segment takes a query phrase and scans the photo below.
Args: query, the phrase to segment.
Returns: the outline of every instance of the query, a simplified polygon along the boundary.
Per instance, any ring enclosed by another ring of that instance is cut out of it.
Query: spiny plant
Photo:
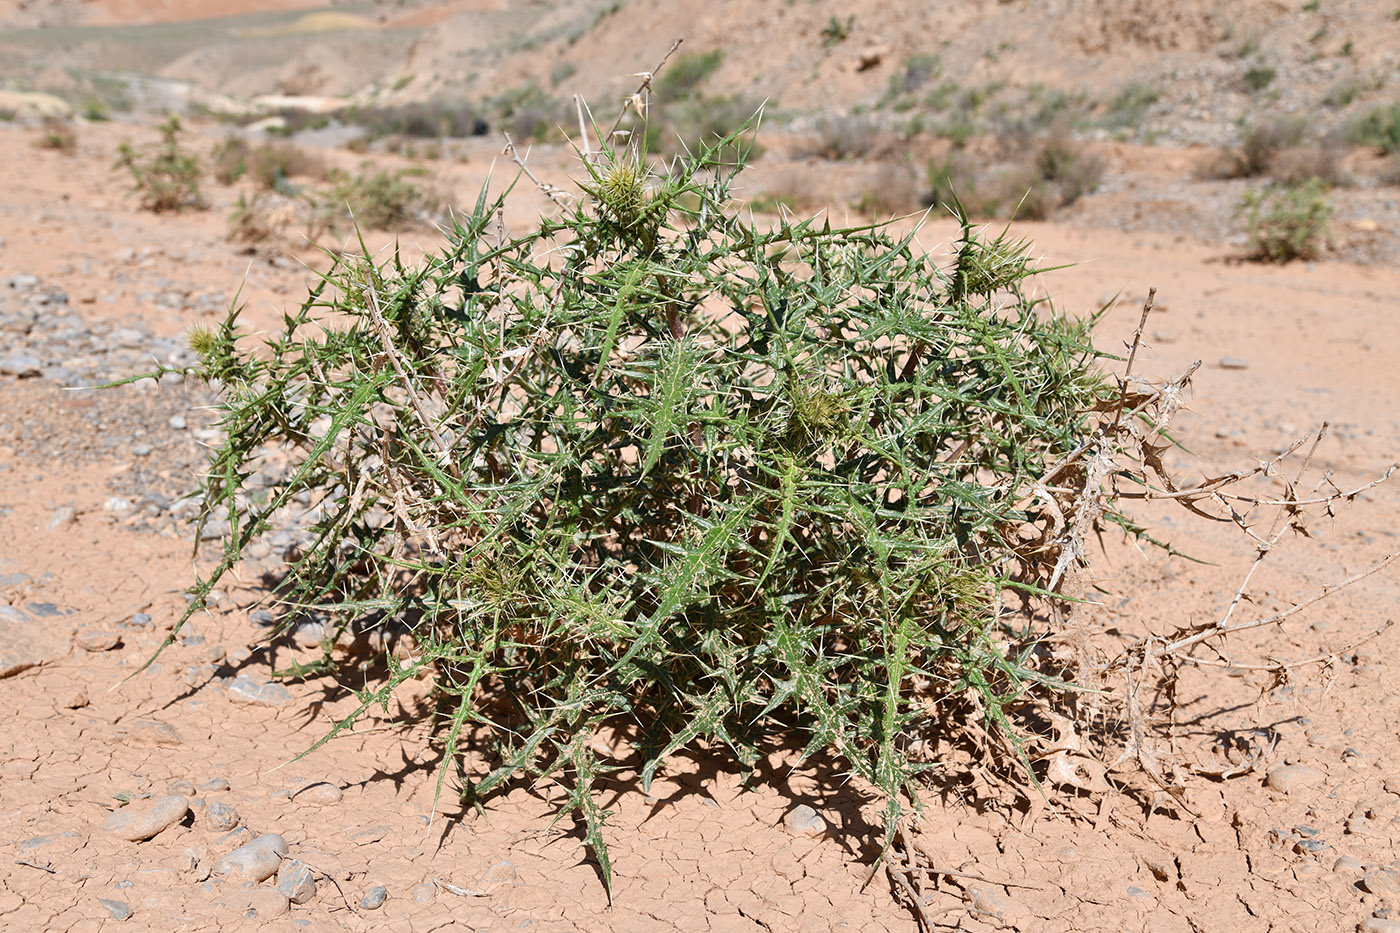
[[[181,149],[179,139],[182,129],[178,116],[171,116],[160,128],[162,140],[160,145],[139,150],[125,141],[119,146],[119,159],[113,169],[126,168],[133,177],[134,184],[132,192],[140,195],[143,208],[157,212],[176,211],[188,208],[204,209],[207,205],[198,189],[203,170],[197,157]]]
[[[1272,185],[1260,191],[1248,191],[1241,199],[1236,215],[1245,218],[1253,256],[1262,261],[1284,263],[1294,259],[1316,258],[1324,245],[1329,231],[1328,222],[1334,210],[1326,198],[1326,186],[1320,179],[1310,178],[1303,182],[1285,185]]]
[[[444,762],[436,794],[456,767],[466,800],[481,801],[520,778],[553,775],[565,785],[606,884],[612,881],[598,786],[616,769],[589,741],[608,726],[633,735],[644,787],[676,753],[706,742],[751,769],[779,735],[800,736],[804,757],[831,753],[882,797],[890,830],[918,799],[920,774],[933,766],[909,751],[913,736],[981,729],[1002,739],[998,760],[1032,770],[1012,715],[1032,694],[1068,688],[1033,646],[1045,634],[1004,618],[1003,594],[1050,599],[1072,554],[1060,542],[1072,499],[1089,482],[1075,460],[1088,446],[1096,409],[1122,402],[1089,343],[1088,323],[1065,318],[1025,287],[1035,268],[1024,241],[964,226],[953,257],[941,264],[918,248],[914,232],[786,219],[761,227],[730,200],[746,138],[737,132],[662,167],[628,147],[584,153],[579,194],[526,230],[507,234],[496,220],[512,190],[483,187],[471,210],[452,221],[442,253],[415,266],[365,251],[343,254],[260,349],[241,336],[236,307],[219,327],[194,334],[200,375],[221,388],[223,443],[211,456],[202,518],[226,514],[231,526],[218,565],[194,587],[190,615],[287,504],[311,496],[319,517],[284,581],[282,628],[313,612],[332,633],[320,671],[342,662],[331,645],[342,633],[407,629],[416,646],[409,657],[393,657],[324,743],[408,680],[431,672],[437,688]],[[250,506],[244,489],[263,452],[276,446],[292,457],[292,469]],[[490,734],[493,765],[474,773],[459,764],[469,735]]]

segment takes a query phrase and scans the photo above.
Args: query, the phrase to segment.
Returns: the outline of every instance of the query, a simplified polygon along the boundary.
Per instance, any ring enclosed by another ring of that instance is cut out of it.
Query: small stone
[[[1383,784],[1383,790],[1388,794],[1400,796],[1400,778],[1391,777],[1385,780]]]
[[[315,873],[304,863],[295,859],[283,859],[277,873],[277,891],[286,896],[292,903],[300,905],[308,902],[316,895]]]
[[[291,632],[291,637],[298,646],[305,648],[312,648],[320,646],[327,636],[326,627],[319,621],[304,621],[297,624]]]
[[[231,788],[229,782],[224,777],[217,777],[206,781],[198,787],[201,793],[212,793],[228,791]]]
[[[1391,901],[1400,901],[1400,876],[1389,870],[1373,868],[1365,872],[1360,882],[1361,887],[1369,893],[1376,895]]]
[[[426,904],[430,903],[435,899],[437,892],[436,886],[430,882],[424,882],[413,887],[411,894],[414,901],[420,904]]]
[[[167,828],[179,822],[189,812],[189,799],[183,796],[165,795],[146,802],[132,804],[111,814],[104,822],[104,830],[126,841],[139,841],[151,838]]]
[[[108,512],[119,514],[127,514],[134,510],[135,506],[129,499],[118,496],[114,496],[104,500],[103,509]]]
[[[235,678],[228,686],[228,696],[231,701],[242,704],[272,707],[283,707],[292,701],[292,696],[285,686],[275,683],[265,683],[257,681],[248,675],[244,674]]]
[[[124,921],[130,918],[133,913],[132,908],[125,901],[99,898],[99,902],[109,913],[112,918],[118,921]]]
[[[1248,361],[1235,357],[1228,356],[1220,358],[1219,363],[1220,368],[1228,370],[1243,370],[1249,367]]]
[[[126,628],[140,629],[149,626],[151,622],[151,615],[144,613],[136,613],[124,621],[118,623],[119,627]]]
[[[213,832],[228,832],[238,826],[241,817],[236,808],[229,804],[221,801],[214,801],[207,805],[204,815],[204,825]]]
[[[349,839],[357,845],[365,845],[380,841],[392,830],[389,826],[381,824],[362,829],[349,834]]]
[[[317,806],[323,806],[336,804],[342,799],[343,795],[341,788],[328,782],[316,782],[306,786],[292,795],[296,803]]]
[[[249,615],[249,620],[258,627],[267,628],[274,627],[277,623],[277,618],[271,611],[263,609],[253,610]]]
[[[0,358],[0,374],[11,375],[20,378],[39,376],[42,372],[42,362],[33,356],[19,351],[14,351]]]
[[[372,910],[377,909],[382,906],[387,897],[387,890],[385,886],[381,885],[375,885],[368,890],[362,898],[360,905],[361,909],[368,910]]]
[[[185,430],[187,426],[187,420],[182,415],[174,415],[169,419],[168,424],[171,429],[176,430]]]
[[[71,523],[75,518],[76,513],[73,507],[69,506],[63,506],[50,513],[45,525],[46,530],[51,532],[66,524]]]
[[[1359,933],[1400,933],[1400,920],[1384,919],[1375,916],[1364,919],[1358,926]]]
[[[119,633],[113,631],[91,629],[79,633],[76,638],[77,645],[85,651],[97,653],[111,650],[121,645],[121,637]]]
[[[227,853],[253,841],[256,837],[252,831],[245,827],[239,827],[218,838],[213,844],[215,851],[221,853]]]
[[[477,888],[489,890],[493,888],[513,885],[518,882],[518,873],[515,865],[508,859],[499,859],[491,864],[480,878]]]
[[[1319,783],[1323,778],[1323,774],[1316,769],[1303,764],[1293,764],[1276,767],[1268,773],[1265,783],[1268,787],[1286,794],[1310,785]]]
[[[217,876],[225,876],[234,883],[248,882],[258,883],[276,874],[283,858],[289,851],[284,838],[277,834],[263,834],[250,842],[222,856],[216,861],[212,873]]]
[[[1363,864],[1357,859],[1351,856],[1340,856],[1333,864],[1332,871],[1336,873],[1343,873],[1360,872],[1363,868]]]
[[[995,886],[974,883],[965,891],[965,899],[976,913],[993,916],[1004,923],[1014,910],[1015,904],[1003,890]]]
[[[1164,329],[1158,329],[1153,332],[1154,339],[1158,342],[1169,344],[1177,341],[1178,336],[1175,331]]]
[[[197,792],[193,783],[187,780],[181,779],[171,782],[167,787],[167,793],[181,795],[189,797],[195,797]]]
[[[150,720],[135,720],[127,727],[123,734],[133,744],[146,746],[173,747],[184,744],[182,738],[176,729],[169,724]]]
[[[819,837],[825,834],[827,827],[825,820],[812,808],[804,803],[795,807],[784,816],[784,825],[791,834],[813,838]]]

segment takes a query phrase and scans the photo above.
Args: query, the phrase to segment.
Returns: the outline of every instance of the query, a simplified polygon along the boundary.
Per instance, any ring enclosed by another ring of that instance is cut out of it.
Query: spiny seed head
[[[199,356],[201,360],[207,363],[212,356],[216,353],[219,347],[219,338],[211,328],[203,325],[196,325],[189,331],[187,339],[189,348]]]
[[[595,190],[596,195],[616,222],[623,227],[633,226],[639,221],[649,200],[646,184],[647,170],[639,158],[623,157],[613,161],[600,177]]]

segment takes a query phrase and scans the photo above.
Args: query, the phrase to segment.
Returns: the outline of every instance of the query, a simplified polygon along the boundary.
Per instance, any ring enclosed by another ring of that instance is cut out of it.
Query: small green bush
[[[121,143],[119,157],[113,168],[125,168],[132,176],[134,183],[133,192],[140,195],[142,207],[156,212],[177,211],[188,208],[203,209],[207,207],[198,186],[204,172],[197,157],[181,148],[179,139],[182,129],[178,117],[172,116],[161,126],[162,143],[140,151],[128,143]]]
[[[1054,543],[1072,506],[1036,497],[1075,494],[1092,484],[1075,460],[1093,434],[1096,408],[1121,402],[1120,388],[1098,370],[1086,324],[1061,317],[1021,287],[1035,271],[1023,241],[964,230],[946,268],[918,250],[912,234],[807,221],[758,226],[729,199],[744,140],[731,135],[656,173],[635,153],[607,150],[583,163],[586,180],[573,207],[501,239],[497,219],[506,198],[483,189],[471,212],[456,217],[441,255],[415,266],[344,255],[266,347],[245,346],[234,310],[219,328],[193,334],[201,375],[221,387],[224,440],[206,474],[204,515],[227,512],[232,525],[219,566],[196,586],[191,615],[282,507],[309,499],[316,505],[313,539],[288,568],[283,628],[312,611],[334,632],[409,631],[416,647],[387,665],[325,742],[409,679],[431,672],[436,683],[445,778],[459,773],[464,801],[482,800],[523,777],[558,776],[605,878],[611,880],[599,786],[620,764],[599,755],[591,739],[600,728],[623,729],[636,752],[627,763],[646,787],[673,754],[705,742],[752,768],[780,733],[802,735],[806,756],[831,753],[884,798],[890,830],[919,793],[918,775],[931,766],[907,750],[915,736],[959,736],[974,721],[1032,770],[1012,717],[1032,696],[1064,689],[1065,668],[1034,647],[1045,635],[1031,612],[1013,622],[1000,609],[1006,591],[1037,601],[1055,586],[1069,552]],[[292,456],[292,468],[244,513],[243,485],[270,444]],[[491,735],[481,770],[461,763],[469,735]],[[333,635],[320,665],[299,670],[334,670]]]
[[[854,24],[854,16],[848,16],[844,22],[833,15],[826,26],[820,31],[824,46],[830,47],[844,41],[849,37]]]
[[[1276,77],[1276,69],[1271,66],[1257,65],[1246,70],[1242,77],[1245,88],[1251,93],[1259,93],[1268,87]]]
[[[1281,263],[1297,259],[1316,258],[1323,246],[1329,233],[1328,222],[1334,210],[1325,197],[1327,187],[1318,179],[1313,178],[1298,184],[1269,186],[1261,191],[1249,191],[1243,197],[1236,212],[1246,220],[1253,258],[1263,261]]]
[[[1345,131],[1345,137],[1348,142],[1354,145],[1373,147],[1385,153],[1400,153],[1400,102],[1386,107],[1378,107],[1348,124]]]
[[[676,58],[656,79],[654,87],[657,96],[664,101],[680,101],[696,93],[704,82],[717,70],[724,60],[723,50],[716,49],[710,51],[684,54]]]
[[[40,135],[35,141],[35,145],[40,148],[58,151],[66,155],[74,155],[77,150],[77,137],[76,130],[70,122],[64,119],[52,116],[43,118]]]
[[[340,170],[333,170],[329,175],[330,189],[320,197],[326,224],[333,227],[335,218],[349,216],[358,226],[381,230],[401,230],[428,225],[442,211],[442,197],[423,181],[425,172],[413,170],[376,170],[371,166],[354,175]]]

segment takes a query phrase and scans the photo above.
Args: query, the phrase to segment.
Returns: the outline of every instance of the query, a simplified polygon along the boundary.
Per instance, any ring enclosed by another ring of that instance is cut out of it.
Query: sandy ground
[[[192,573],[188,512],[167,498],[187,488],[212,424],[202,389],[181,384],[80,393],[60,388],[63,375],[142,370],[154,355],[178,356],[177,336],[242,286],[250,327],[268,326],[300,297],[310,274],[293,260],[240,255],[223,240],[232,190],[212,188],[213,211],[159,217],[137,211],[108,167],[126,127],[84,127],[77,156],[34,149],[32,130],[0,124],[0,164],[23,167],[23,181],[0,192],[0,312],[35,311],[28,336],[0,334],[0,357],[45,328],[84,344],[34,378],[0,377],[0,660],[17,669],[0,679],[0,705],[11,710],[0,743],[0,929],[87,930],[129,929],[650,930],[915,930],[881,874],[865,885],[878,843],[875,801],[830,761],[792,768],[793,751],[776,742],[754,791],[723,760],[684,754],[646,796],[625,767],[608,783],[616,890],[611,907],[574,826],[550,821],[558,786],[519,786],[475,813],[458,806],[450,778],[433,815],[439,752],[423,725],[408,724],[427,694],[420,683],[347,735],[290,764],[353,704],[354,682],[287,682],[286,695],[260,686],[303,652],[289,643],[266,644],[250,614],[263,595],[256,561],[154,666],[130,679],[178,617]],[[1161,742],[1196,812],[1132,791],[1032,805],[980,775],[937,774],[918,838],[942,878],[933,902],[940,925],[972,931],[1400,930],[1400,694],[1395,693],[1394,633],[1347,648],[1394,617],[1400,584],[1382,573],[1283,626],[1245,632],[1228,645],[1232,666],[1188,665],[1177,684],[1174,726]],[[1099,338],[1114,349],[1131,335],[1146,288],[1159,288],[1140,372],[1169,377],[1203,358],[1180,433],[1190,476],[1251,465],[1327,419],[1333,430],[1313,462],[1344,488],[1365,483],[1396,460],[1400,271],[1328,261],[1269,268],[1236,260],[1237,247],[1187,236],[1068,224],[1025,225],[1048,263],[1079,262],[1045,280],[1061,309],[1084,314],[1122,293]],[[1141,552],[1111,539],[1094,559],[1103,596],[1081,622],[1109,644],[1218,616],[1253,556],[1238,530],[1160,507],[1141,514],[1155,534],[1210,564]],[[1381,485],[1266,560],[1244,611],[1264,616],[1399,549],[1400,490]],[[290,905],[271,880],[250,889],[212,872],[219,856],[262,833],[278,833],[315,880],[315,895]],[[156,806],[193,809],[147,841],[124,841],[103,826],[125,799],[138,815]],[[1252,770],[1226,779],[1208,777],[1232,743],[1267,751]],[[490,164],[486,150],[467,164],[438,167],[463,200]],[[829,827],[819,838],[788,833],[783,818],[798,803],[814,807]],[[1319,658],[1280,684],[1249,664]],[[931,250],[953,232],[935,222],[921,236]],[[372,909],[361,902],[379,884],[388,898]],[[433,247],[428,233],[404,237],[407,247]]]

